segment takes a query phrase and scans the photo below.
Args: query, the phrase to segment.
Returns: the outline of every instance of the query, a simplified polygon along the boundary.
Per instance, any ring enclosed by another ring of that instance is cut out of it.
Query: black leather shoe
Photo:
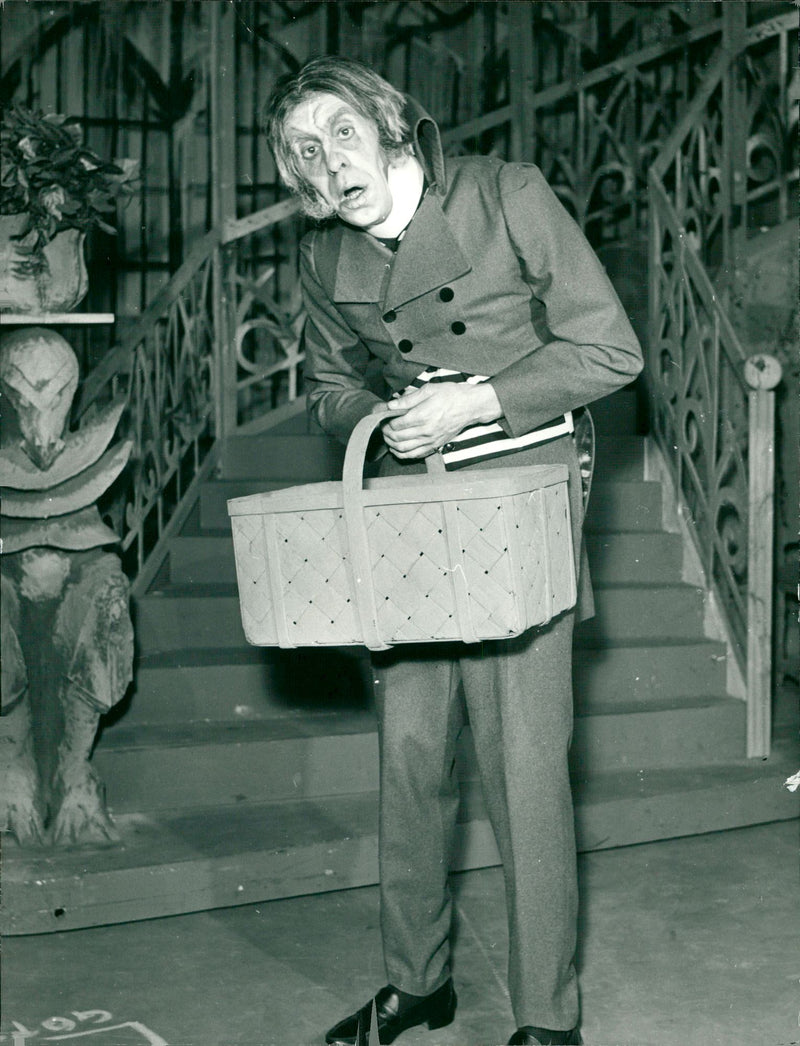
[[[333,1046],[386,1046],[404,1031],[412,1027],[426,1023],[431,1030],[443,1027],[451,1023],[455,1014],[457,1000],[452,980],[448,981],[428,996],[417,996],[403,992],[391,985],[383,987],[375,997],[379,1044],[369,1043],[373,999],[360,1009],[334,1026],[326,1033],[326,1043]]]
[[[567,1031],[552,1030],[531,1026],[523,1026],[517,1030],[509,1041],[509,1046],[582,1046],[583,1041],[578,1028]]]

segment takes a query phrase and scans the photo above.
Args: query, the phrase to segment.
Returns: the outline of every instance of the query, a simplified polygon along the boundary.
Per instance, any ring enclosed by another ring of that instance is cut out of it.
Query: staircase
[[[222,450],[217,476],[204,485],[193,513],[172,546],[163,574],[136,606],[137,666],[135,688],[108,719],[93,755],[124,843],[116,848],[54,853],[46,858],[6,845],[3,873],[5,933],[30,933],[124,921],[364,885],[377,881],[377,746],[368,660],[361,649],[283,651],[248,647],[241,629],[226,506],[228,497],[340,475],[343,450],[323,435],[310,433],[300,415],[267,434],[230,439]],[[636,390],[628,389],[597,405],[598,463],[586,528],[596,596],[597,616],[579,628],[575,643],[576,717],[572,764],[579,846],[586,851],[797,816],[797,801],[781,784],[793,771],[790,733],[779,734],[768,762],[744,759],[745,705],[726,691],[726,646],[704,634],[704,591],[683,580],[683,539],[662,526],[662,488],[644,477],[644,438],[637,434]],[[499,862],[493,836],[484,812],[468,730],[461,746],[462,803],[456,869],[476,868]]]

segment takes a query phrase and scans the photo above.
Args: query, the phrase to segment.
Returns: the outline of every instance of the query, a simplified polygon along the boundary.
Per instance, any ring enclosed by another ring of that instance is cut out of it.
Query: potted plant
[[[5,109],[0,126],[0,312],[70,311],[87,293],[87,278],[82,249],[87,231],[95,227],[113,233],[107,219],[115,212],[117,199],[129,196],[137,161],[106,162],[83,143],[77,120],[60,114],[45,114],[13,103]]]

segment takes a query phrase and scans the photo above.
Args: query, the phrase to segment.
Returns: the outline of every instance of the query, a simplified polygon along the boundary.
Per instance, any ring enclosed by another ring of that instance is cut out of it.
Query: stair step
[[[635,382],[589,405],[597,435],[601,437],[607,433],[622,433],[631,434],[639,432],[639,403],[640,393]]]
[[[47,855],[20,850],[12,841],[4,846],[2,932],[9,935],[49,932],[163,916],[374,884],[377,880],[377,795],[369,794],[257,804],[247,803],[190,810],[116,816],[123,844],[118,847],[55,851]],[[796,770],[795,745],[780,739],[770,759],[689,769],[619,771],[574,780],[577,845],[582,852],[798,817],[800,794],[775,785]],[[464,870],[499,864],[492,831],[483,813],[479,787],[473,781],[464,788],[453,869]]]
[[[626,482],[605,482],[601,480],[592,486],[584,529],[587,534],[594,533],[642,531],[654,532],[662,529],[662,489],[660,483],[652,481]]]
[[[27,933],[95,925],[376,882],[378,757],[369,656],[362,647],[284,650],[248,646],[241,626],[226,501],[233,496],[341,477],[344,448],[297,415],[276,432],[226,441],[217,479],[204,484],[195,510],[171,545],[167,586],[135,601],[138,652],[135,685],[105,721],[93,758],[121,830],[123,847],[30,856],[10,844],[4,853],[4,932]],[[575,631],[576,714],[571,763],[579,846],[594,849],[797,816],[798,799],[774,784],[795,770],[793,754],[780,740],[767,764],[743,761],[745,704],[725,695],[726,653],[723,644],[704,638],[704,593],[680,582],[683,550],[679,536],[662,531],[662,486],[643,480],[644,441],[637,433],[638,391],[630,387],[592,406],[598,435],[598,464],[585,528],[598,614]],[[493,834],[483,808],[469,729],[458,744],[462,793],[456,868],[484,867],[498,862]]]
[[[595,533],[587,535],[587,546],[592,577],[595,583],[615,581],[636,582],[679,580],[681,575],[682,548],[680,535],[659,531],[655,532]],[[220,536],[182,536],[171,539],[169,548],[169,575],[171,583],[180,584],[207,583],[231,583],[237,581],[233,545],[230,535]]]
[[[220,475],[227,480],[262,478],[266,479],[287,479],[286,485],[341,478],[345,449],[343,444],[329,436],[311,434],[275,435],[268,432],[258,436],[232,437],[225,440],[219,463]]]
[[[643,479],[644,458],[644,440],[642,436],[629,434],[618,429],[606,432],[598,428],[596,435],[595,480],[599,475],[602,479],[611,478],[605,475],[606,471],[615,473],[613,478],[618,479],[636,481]],[[630,472],[630,476],[617,474],[624,469]]]
[[[649,697],[664,698],[672,694],[699,695],[724,692],[726,676],[726,649],[723,643],[694,637],[683,642],[609,646],[601,649],[581,648],[576,644],[573,672],[575,693],[590,693],[594,701],[610,700],[625,695],[634,699]]]
[[[592,580],[596,585],[616,583],[652,583],[681,581],[683,549],[680,535],[663,531],[617,532],[593,532],[587,533],[586,544]]]
[[[576,717],[570,759],[573,776],[585,776],[622,769],[652,770],[660,768],[697,767],[733,761],[743,754],[746,713],[745,702],[726,696],[689,699],[675,698],[666,701],[628,702],[604,708],[600,714],[590,704],[589,711],[582,711],[579,703]]]
[[[134,685],[126,699],[126,707],[110,717],[128,724],[177,723],[200,720],[220,722],[287,716],[326,711],[364,708],[371,695],[371,670],[366,651],[359,647],[292,650],[246,646],[235,650],[211,650],[181,651],[165,656],[140,657],[137,662]]]
[[[235,561],[231,534],[227,533],[223,536],[180,536],[172,539],[169,544],[169,576],[171,582],[179,584],[223,582],[228,583],[236,580]]]
[[[137,601],[134,616],[137,639],[141,650],[148,653],[207,648],[218,649],[246,646],[235,585],[199,585],[177,586],[145,595]],[[655,585],[598,587],[595,592],[596,617],[578,627],[578,645],[594,648],[621,642],[690,638],[703,634],[704,596],[702,590],[686,584],[660,584]]]
[[[627,531],[658,531],[662,524],[661,487],[658,482],[639,480],[606,481],[602,478],[593,484],[586,521],[587,530],[602,531],[612,530]],[[203,530],[231,533],[227,506],[227,500],[295,484],[278,480],[215,480],[204,484],[200,493],[200,525]]]
[[[703,634],[705,594],[702,589],[686,584],[654,584],[646,585],[595,587],[594,597],[596,614],[593,618],[578,625],[576,629],[576,647],[602,648],[610,644],[651,642],[666,638],[670,640],[697,638]]]
[[[371,791],[377,787],[377,742],[373,715],[366,712],[334,715],[308,715],[289,721],[274,720],[231,724],[196,724],[108,731],[95,750],[92,762],[105,783],[108,804],[113,810],[126,813],[181,808],[339,795]]]
[[[200,720],[218,722],[282,717],[333,710],[359,709],[368,706],[371,697],[370,664],[366,650],[357,647],[293,650],[247,647],[229,651],[181,651],[169,656],[139,657],[134,685],[124,704],[105,718],[109,722],[122,721],[122,725],[176,723]],[[575,692],[578,700],[588,694],[593,705],[615,704],[623,697],[631,700],[667,698],[676,692],[690,697],[725,692],[726,652],[721,642],[707,641],[613,647],[577,650],[574,668]]]
[[[93,762],[106,784],[109,806],[120,812],[149,812],[158,809],[301,798],[370,791],[378,788],[378,747],[374,713],[368,710],[304,713],[280,719],[113,727],[105,732],[94,753]],[[727,696],[640,702],[629,701],[597,710],[588,701],[576,716],[571,757],[574,772],[590,774],[626,767],[647,768],[702,765],[733,760],[741,753],[745,704]],[[465,728],[460,741],[461,777],[476,775],[470,732]]]
[[[270,427],[268,431],[274,435],[325,435],[323,431],[309,416],[303,402],[303,409],[299,409],[292,415],[287,417],[277,424]]]

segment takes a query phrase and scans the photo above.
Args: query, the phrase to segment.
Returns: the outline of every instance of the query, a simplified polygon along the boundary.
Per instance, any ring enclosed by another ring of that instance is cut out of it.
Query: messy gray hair
[[[380,147],[390,161],[410,151],[410,129],[402,114],[405,103],[404,96],[383,78],[361,63],[342,57],[327,56],[314,59],[305,64],[299,72],[282,77],[278,82],[262,114],[262,123],[280,175],[290,191],[299,197],[303,212],[312,218],[322,221],[336,213],[321,197],[300,171],[285,131],[286,119],[294,108],[314,94],[329,93],[342,99],[357,113],[376,126]]]

